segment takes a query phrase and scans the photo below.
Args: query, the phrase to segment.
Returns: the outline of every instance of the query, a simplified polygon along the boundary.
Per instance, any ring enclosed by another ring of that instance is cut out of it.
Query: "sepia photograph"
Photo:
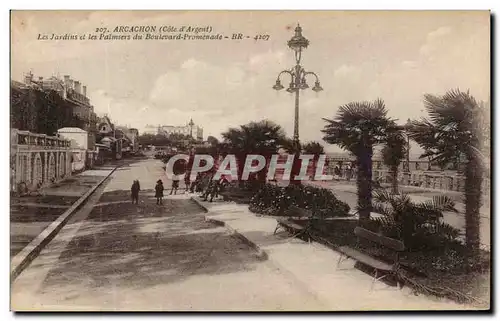
[[[123,11],[10,10],[10,310],[16,312],[141,312],[260,312],[491,311],[491,108],[491,12],[487,10],[453,11],[268,11],[127,10]]]

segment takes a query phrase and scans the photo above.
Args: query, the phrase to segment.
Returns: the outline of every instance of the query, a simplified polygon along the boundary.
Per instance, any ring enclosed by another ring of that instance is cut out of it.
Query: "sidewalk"
[[[272,235],[277,223],[274,218],[255,215],[248,210],[248,206],[224,202],[209,203],[200,201],[200,197],[194,196],[194,200],[207,209],[206,219],[223,222],[228,228],[233,230],[242,236],[259,249],[266,252],[269,263],[294,280],[306,291],[316,296],[329,310],[340,311],[367,310],[430,310],[473,309],[473,307],[462,305],[449,300],[429,297],[412,295],[410,289],[406,288],[399,290],[395,287],[389,287],[383,283],[376,282],[374,289],[370,291],[373,277],[353,268],[355,263],[351,260],[344,261],[338,271],[336,268],[339,257],[338,253],[318,243],[307,243],[295,238],[290,238],[280,233]]]
[[[58,218],[95,185],[110,173],[117,165],[105,165],[92,170],[87,170],[73,176],[71,176],[58,183],[40,190],[36,196],[15,197],[11,197],[10,202],[10,224],[11,258],[18,253],[53,222]]]

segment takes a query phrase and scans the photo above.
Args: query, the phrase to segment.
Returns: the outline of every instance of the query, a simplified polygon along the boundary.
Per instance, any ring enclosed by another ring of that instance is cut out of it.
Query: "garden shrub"
[[[317,218],[321,218],[347,216],[350,209],[348,204],[337,199],[333,193],[326,189],[311,186],[297,185],[290,185],[286,187],[282,187],[271,184],[264,184],[253,197],[250,204],[250,210],[255,213],[267,215],[280,216],[292,205],[305,209],[313,211]]]

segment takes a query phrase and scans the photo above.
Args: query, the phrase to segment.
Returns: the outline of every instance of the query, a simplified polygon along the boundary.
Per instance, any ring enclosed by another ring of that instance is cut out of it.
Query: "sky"
[[[294,66],[294,54],[286,45],[297,23],[302,26],[304,35],[311,43],[302,56],[302,66],[318,75],[324,91],[316,93],[309,89],[300,92],[300,141],[320,141],[329,152],[339,152],[338,147],[323,143],[321,130],[325,124],[323,118],[333,118],[341,105],[354,101],[384,99],[390,117],[403,123],[426,115],[422,101],[424,93],[441,94],[452,88],[468,89],[479,100],[488,100],[490,93],[490,18],[488,11],[304,11],[178,12],[158,11],[109,11],[89,12],[13,11],[11,17],[11,79],[22,81],[24,73],[31,70],[35,76],[69,75],[87,86],[87,93],[97,114],[108,114],[114,123],[142,129],[147,125],[184,125],[192,118],[194,123],[204,128],[204,136],[218,136],[229,128],[264,119],[270,119],[283,127],[289,136],[293,135],[294,96],[283,90],[278,92],[272,89],[279,72]],[[100,27],[135,26],[139,25],[212,27],[212,34],[231,35],[236,32],[248,35],[250,39],[213,41],[125,40],[71,40],[61,41],[37,40],[38,34],[87,34]],[[257,41],[251,39],[256,35],[268,35],[270,39]],[[282,83],[287,86],[289,79],[283,76]],[[311,78],[309,84],[312,89],[315,80]],[[414,145],[411,151],[417,153],[419,149]]]

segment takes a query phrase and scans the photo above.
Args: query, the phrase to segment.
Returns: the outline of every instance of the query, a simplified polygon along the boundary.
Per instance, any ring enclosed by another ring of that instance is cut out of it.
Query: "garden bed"
[[[490,270],[490,253],[482,251],[479,259],[471,268],[471,272],[467,273],[465,263],[465,246],[457,242],[450,242],[447,246],[436,250],[418,251],[403,251],[400,256],[400,262],[404,271],[405,284],[414,290],[415,294],[429,294],[448,298],[458,302],[472,304],[483,307],[489,306]],[[358,221],[343,220],[323,221],[315,224],[311,233],[315,241],[326,245],[334,249],[340,246],[356,246],[357,239],[353,232],[354,228],[358,225]],[[367,244],[362,244],[363,248],[377,258],[390,261],[391,254],[379,248],[371,247]],[[295,220],[297,224],[305,225],[305,221]]]
[[[275,216],[282,216],[292,206],[313,211],[316,218],[348,217],[350,209],[348,204],[339,200],[335,196],[330,190],[313,186],[297,185],[290,185],[286,187],[282,187],[271,184],[264,184],[254,196],[250,203],[249,210],[257,214]]]

